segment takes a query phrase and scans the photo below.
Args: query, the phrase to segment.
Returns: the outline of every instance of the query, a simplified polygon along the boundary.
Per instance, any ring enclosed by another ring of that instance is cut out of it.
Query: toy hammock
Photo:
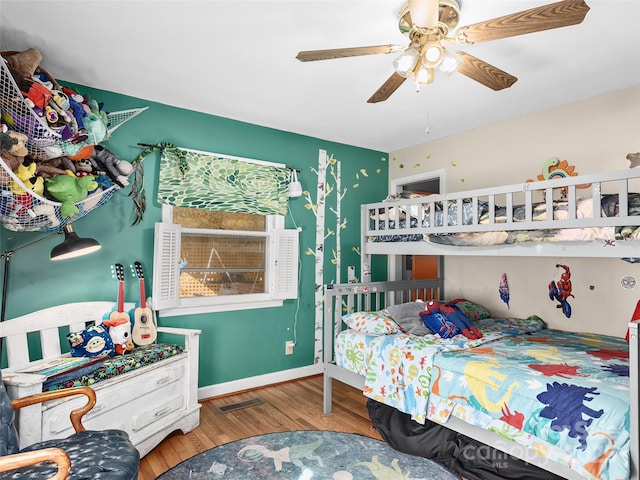
[[[0,161],[0,176],[8,179],[5,185],[0,185],[0,223],[10,231],[30,231],[53,232],[62,229],[66,224],[71,223],[109,200],[115,191],[114,186],[95,193],[75,204],[79,212],[68,218],[63,217],[60,212],[61,203],[49,200],[34,193],[8,168],[4,161]],[[0,123],[6,124],[9,130],[25,134],[28,138],[27,147],[30,156],[37,160],[46,160],[60,156],[60,150],[64,151],[70,140],[63,140],[61,133],[48,125],[46,119],[38,114],[26,101],[10,72],[5,59],[0,58]],[[123,124],[149,107],[126,110],[107,113],[107,137]],[[58,85],[45,69],[38,68],[47,74],[54,85]],[[87,146],[91,144],[90,140],[85,140]]]

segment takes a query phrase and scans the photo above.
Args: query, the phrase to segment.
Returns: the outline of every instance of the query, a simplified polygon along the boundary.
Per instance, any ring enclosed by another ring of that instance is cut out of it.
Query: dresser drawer
[[[133,413],[131,428],[134,433],[178,410],[182,409],[184,406],[184,397],[180,392],[169,397],[165,396],[167,392],[158,392],[158,394],[163,396],[161,403],[151,404],[145,402],[138,411]]]
[[[88,429],[102,429],[115,428],[131,431],[131,422],[136,413],[151,410],[151,415],[162,409],[159,407],[172,399],[171,412],[177,395],[183,403],[183,383],[179,381],[185,373],[185,361],[179,358],[176,362],[168,360],[155,365],[137,370],[95,386],[97,401],[93,409],[83,417],[83,425]],[[70,411],[84,404],[86,400],[82,395],[62,403],[58,402],[43,412],[43,439],[59,438],[74,432],[69,419]]]

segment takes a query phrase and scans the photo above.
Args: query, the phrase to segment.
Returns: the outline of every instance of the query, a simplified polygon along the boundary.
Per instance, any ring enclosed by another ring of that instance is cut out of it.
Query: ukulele
[[[124,311],[124,269],[122,265],[117,263],[112,266],[112,271],[114,276],[117,280],[118,285],[117,304],[116,309],[110,313],[109,319],[112,320],[123,318],[121,319],[126,319],[126,321],[130,321],[130,317],[128,313]]]
[[[135,344],[140,345],[147,345],[155,342],[157,335],[157,330],[153,320],[153,311],[147,306],[146,301],[143,270],[141,262],[136,261],[133,266],[131,266],[133,274],[139,279],[140,299],[139,306],[134,309],[134,321],[132,331],[132,338]]]

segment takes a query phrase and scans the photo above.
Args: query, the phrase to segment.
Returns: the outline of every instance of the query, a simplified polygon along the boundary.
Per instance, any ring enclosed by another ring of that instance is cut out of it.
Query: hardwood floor
[[[356,433],[379,439],[380,435],[373,428],[366,409],[366,398],[359,391],[334,380],[333,389],[333,412],[325,416],[322,411],[322,376],[319,375],[231,395],[201,401],[202,407],[199,427],[186,435],[181,432],[175,432],[141,460],[139,480],[153,480],[160,474],[184,460],[216,446],[236,440],[257,435],[282,431],[305,430],[327,430]],[[257,398],[261,399],[264,403],[242,409],[221,413],[217,408]]]

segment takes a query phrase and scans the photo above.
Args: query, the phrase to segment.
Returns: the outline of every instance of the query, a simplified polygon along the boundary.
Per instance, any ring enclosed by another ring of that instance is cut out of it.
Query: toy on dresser
[[[116,355],[117,354],[123,354],[131,351],[135,348],[132,339],[131,324],[129,320],[125,318],[118,318],[105,320],[101,322],[109,328],[109,334],[114,345]]]

